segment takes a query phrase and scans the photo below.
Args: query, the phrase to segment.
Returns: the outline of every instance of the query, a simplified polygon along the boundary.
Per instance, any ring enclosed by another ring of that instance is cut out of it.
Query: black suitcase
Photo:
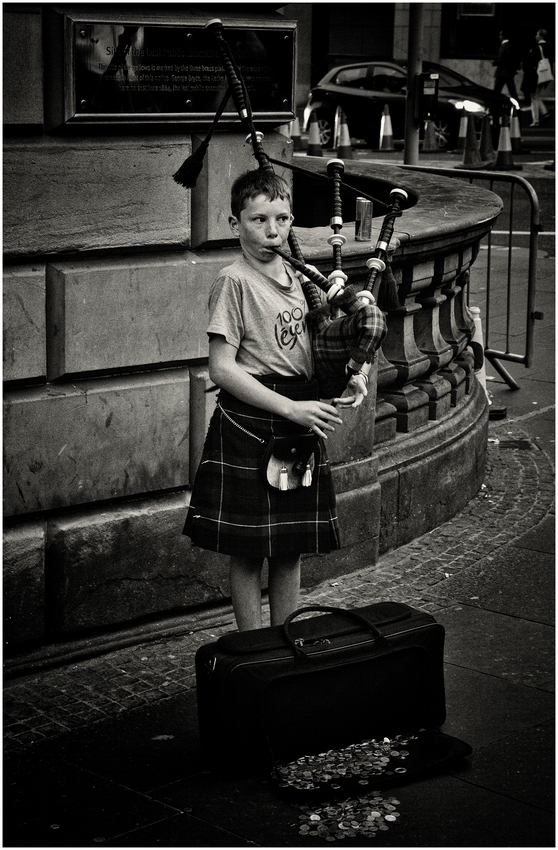
[[[237,773],[257,767],[268,768],[306,755],[347,746],[363,738],[392,735],[439,727],[445,721],[445,695],[443,673],[444,629],[432,616],[402,603],[384,602],[348,610],[313,605],[302,608],[289,617],[283,626],[224,635],[215,642],[200,647],[196,654],[196,670],[199,728],[202,746],[212,766]],[[329,612],[322,616],[293,621],[298,615],[312,611]]]

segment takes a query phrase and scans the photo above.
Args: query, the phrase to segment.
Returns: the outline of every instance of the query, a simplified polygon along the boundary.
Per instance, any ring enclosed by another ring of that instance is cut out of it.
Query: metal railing
[[[503,327],[498,327],[498,332],[504,339],[504,350],[490,346],[491,325],[495,319],[492,308],[494,294],[492,285],[493,273],[492,257],[494,244],[492,231],[485,239],[487,253],[486,276],[486,291],[483,320],[484,326],[484,355],[511,389],[518,389],[519,385],[503,365],[501,360],[522,364],[527,368],[532,367],[534,347],[534,322],[543,318],[542,313],[535,310],[538,238],[540,230],[538,197],[532,185],[519,175],[500,172],[415,165],[404,165],[403,168],[465,180],[471,183],[480,182],[489,183],[488,188],[498,194],[495,184],[509,184],[509,199],[504,202],[504,208],[498,219],[498,223],[507,222],[507,246],[508,254],[506,268],[505,303],[506,307]],[[521,293],[517,293],[517,283],[512,274],[512,253],[514,237],[514,226],[516,195],[519,190],[529,205],[528,259],[526,289]],[[524,297],[521,310],[525,309],[525,341],[522,353],[512,351],[512,320],[514,316],[514,306],[520,294]]]

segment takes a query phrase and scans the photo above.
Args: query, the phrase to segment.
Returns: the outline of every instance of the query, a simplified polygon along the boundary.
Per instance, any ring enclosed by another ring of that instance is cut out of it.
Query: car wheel
[[[451,128],[447,121],[441,118],[436,118],[434,121],[434,129],[439,148],[445,148],[449,145],[451,134]]]
[[[318,117],[318,123],[321,147],[326,148],[333,146],[333,126],[330,120],[323,117]]]

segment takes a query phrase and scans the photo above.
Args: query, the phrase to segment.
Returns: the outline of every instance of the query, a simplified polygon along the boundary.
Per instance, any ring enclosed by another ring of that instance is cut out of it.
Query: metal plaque
[[[227,89],[227,80],[215,36],[202,26],[159,25],[83,22],[73,20],[70,35],[73,51],[72,97],[66,91],[66,122],[104,123],[109,122],[175,122],[197,126],[211,123]],[[293,28],[253,27],[230,26],[223,32],[244,80],[255,120],[278,124],[293,119],[295,45]],[[231,97],[222,116],[222,123],[237,123],[239,119]]]

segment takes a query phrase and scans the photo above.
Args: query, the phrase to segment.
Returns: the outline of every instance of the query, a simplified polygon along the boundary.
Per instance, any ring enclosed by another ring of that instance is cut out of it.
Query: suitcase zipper
[[[282,656],[277,658],[263,659],[255,659],[251,661],[243,661],[239,662],[235,665],[235,669],[246,666],[250,666],[254,664],[260,665],[264,663],[270,663],[284,661],[286,656]],[[400,636],[402,634],[413,632],[439,624],[431,622],[427,624],[420,625],[391,634],[385,638],[389,641],[392,638]],[[217,656],[212,656],[206,664],[210,672],[214,672],[218,662]],[[311,658],[337,651],[336,647],[320,650],[312,654]],[[362,646],[363,641],[359,643],[349,644],[342,646],[342,650],[351,649],[357,646]],[[378,638],[373,638],[370,642],[375,643]]]

